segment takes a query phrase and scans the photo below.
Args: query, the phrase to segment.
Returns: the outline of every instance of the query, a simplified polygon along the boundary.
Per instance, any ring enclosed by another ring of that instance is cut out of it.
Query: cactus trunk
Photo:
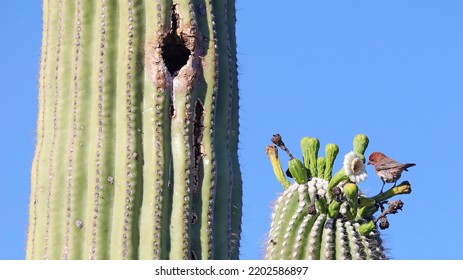
[[[237,156],[238,134],[238,97],[237,86],[234,0],[155,0],[151,1],[131,0],[77,0],[73,1],[43,0],[43,33],[39,85],[39,107],[36,150],[32,170],[27,250],[26,259],[237,259],[239,252],[241,213],[241,179]]]

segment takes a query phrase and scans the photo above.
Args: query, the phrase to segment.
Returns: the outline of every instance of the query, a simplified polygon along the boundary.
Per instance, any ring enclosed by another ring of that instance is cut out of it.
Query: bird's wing
[[[377,171],[386,170],[393,168],[400,168],[404,165],[400,163],[395,161],[389,161],[381,164],[377,164],[375,167],[375,168]]]

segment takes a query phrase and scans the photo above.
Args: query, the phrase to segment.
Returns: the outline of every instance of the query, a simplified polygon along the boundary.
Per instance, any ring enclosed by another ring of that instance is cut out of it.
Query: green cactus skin
[[[359,222],[348,220],[341,214],[331,219],[328,214],[318,211],[313,216],[307,213],[308,207],[316,192],[326,190],[327,181],[319,178],[315,178],[305,185],[294,184],[279,197],[275,206],[269,239],[267,246],[265,258],[272,259],[386,259],[379,232],[375,229],[365,236],[358,233]],[[340,212],[346,211],[347,205],[343,203]]]
[[[368,138],[361,134],[354,137],[354,151],[346,155],[344,165],[336,174],[332,176],[333,165],[339,150],[336,144],[328,144],[325,150],[326,156],[317,158],[319,143],[315,138],[303,138],[301,145],[306,167],[309,166],[311,174],[318,174],[303,184],[295,182],[290,186],[281,178],[281,172],[275,172],[285,190],[274,203],[271,227],[268,237],[265,258],[270,260],[311,259],[387,259],[382,240],[376,225],[377,221],[373,216],[387,199],[397,195],[411,193],[409,182],[404,182],[383,193],[370,198],[365,197],[359,190],[357,183],[366,179],[366,173],[362,167],[364,163],[364,153],[368,144]],[[277,158],[270,161],[274,168],[279,167],[281,170],[281,165]],[[392,212],[397,213],[395,209],[388,209],[379,216],[384,217]],[[395,203],[401,208],[404,203]],[[353,169],[346,171],[345,166]]]
[[[151,1],[129,0],[79,0],[73,1],[43,0],[43,34],[39,84],[39,108],[37,128],[37,142],[31,177],[31,191],[26,259],[237,259],[239,255],[242,200],[241,177],[237,155],[238,137],[238,90],[237,85],[234,0],[157,0]]]

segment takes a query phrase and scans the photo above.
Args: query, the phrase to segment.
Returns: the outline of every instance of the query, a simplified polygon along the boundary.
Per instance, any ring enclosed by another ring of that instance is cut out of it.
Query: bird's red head
[[[383,153],[379,152],[374,152],[370,154],[368,164],[372,164],[374,165],[380,160],[386,157]]]

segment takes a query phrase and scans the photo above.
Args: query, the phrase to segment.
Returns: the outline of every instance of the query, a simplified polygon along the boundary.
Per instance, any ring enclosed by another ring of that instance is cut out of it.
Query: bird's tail
[[[402,170],[408,171],[408,169],[407,168],[417,165],[413,163],[406,163],[408,164],[404,164],[404,169]]]

